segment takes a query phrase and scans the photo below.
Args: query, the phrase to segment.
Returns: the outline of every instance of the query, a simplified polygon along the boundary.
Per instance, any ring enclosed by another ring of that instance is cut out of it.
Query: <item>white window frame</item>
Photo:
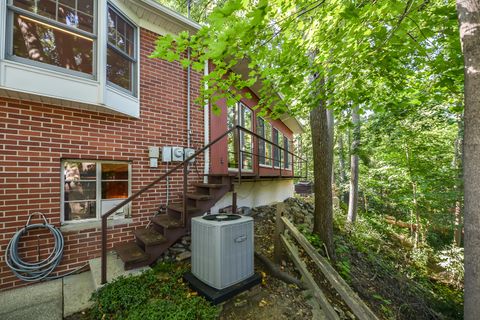
[[[131,196],[132,192],[132,164],[128,161],[119,161],[80,159],[61,159],[60,175],[61,177],[61,211],[60,209],[61,217],[61,221],[62,225],[69,224],[75,224],[102,220],[101,219],[102,213],[102,194],[101,186],[102,182],[101,175],[101,168],[102,164],[128,164],[128,196]],[[96,205],[96,218],[83,219],[77,220],[65,220],[65,203],[64,199],[65,195],[65,181],[64,166],[65,162],[87,162],[96,164],[96,197],[95,201]],[[131,214],[131,208],[130,204],[126,204],[119,212],[123,211],[123,215],[119,216],[113,215],[108,218],[110,219],[120,219],[129,218]]]

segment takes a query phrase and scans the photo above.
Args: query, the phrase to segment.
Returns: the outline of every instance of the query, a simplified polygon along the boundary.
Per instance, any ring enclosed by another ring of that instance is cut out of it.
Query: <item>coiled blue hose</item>
[[[86,266],[87,264],[65,274],[49,277],[49,275],[60,263],[63,255],[64,245],[64,239],[61,231],[50,224],[48,224],[47,220],[43,214],[39,212],[30,214],[25,227],[18,231],[9,242],[5,254],[5,259],[6,263],[15,275],[21,280],[29,282],[43,280],[60,278],[74,273]],[[37,228],[43,228],[48,229],[54,238],[54,249],[48,257],[41,261],[30,263],[21,259],[18,253],[19,244],[21,237],[27,233],[28,231]],[[44,222],[43,224],[30,224],[31,219],[34,214],[40,215],[43,218]]]

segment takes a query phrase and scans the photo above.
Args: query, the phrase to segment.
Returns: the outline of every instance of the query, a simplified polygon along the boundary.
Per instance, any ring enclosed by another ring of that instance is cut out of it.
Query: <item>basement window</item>
[[[70,222],[100,219],[103,214],[128,197],[131,193],[131,164],[127,162],[114,162],[82,160],[64,160],[62,163],[62,217],[62,222]],[[113,219],[120,218],[124,218],[129,215],[129,206],[125,206],[113,215]]]

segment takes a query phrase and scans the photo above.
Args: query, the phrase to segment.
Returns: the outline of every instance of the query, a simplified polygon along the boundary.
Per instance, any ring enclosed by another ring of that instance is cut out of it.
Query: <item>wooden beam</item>
[[[355,315],[360,320],[378,320],[378,318],[365,303],[350,287],[346,282],[336,271],[325,258],[320,255],[317,251],[289,220],[282,216],[282,220],[286,228],[288,228],[293,236],[303,248],[320,270],[332,286],[339,294]]]
[[[305,264],[299,256],[297,247],[289,242],[283,234],[280,237],[285,247],[287,252],[301,274],[308,287],[312,289],[314,297],[317,299],[324,313],[329,320],[339,320],[340,318],[327,299],[320,288],[319,288],[312,275],[308,270]]]

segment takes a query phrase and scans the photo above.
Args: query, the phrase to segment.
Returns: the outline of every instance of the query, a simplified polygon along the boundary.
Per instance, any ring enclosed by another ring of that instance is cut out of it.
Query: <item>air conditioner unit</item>
[[[252,217],[241,216],[232,214],[228,215],[219,214],[193,218],[191,231],[192,239],[192,274],[202,282],[216,289],[220,290],[240,282],[250,277],[254,274],[254,254],[253,221]]]

